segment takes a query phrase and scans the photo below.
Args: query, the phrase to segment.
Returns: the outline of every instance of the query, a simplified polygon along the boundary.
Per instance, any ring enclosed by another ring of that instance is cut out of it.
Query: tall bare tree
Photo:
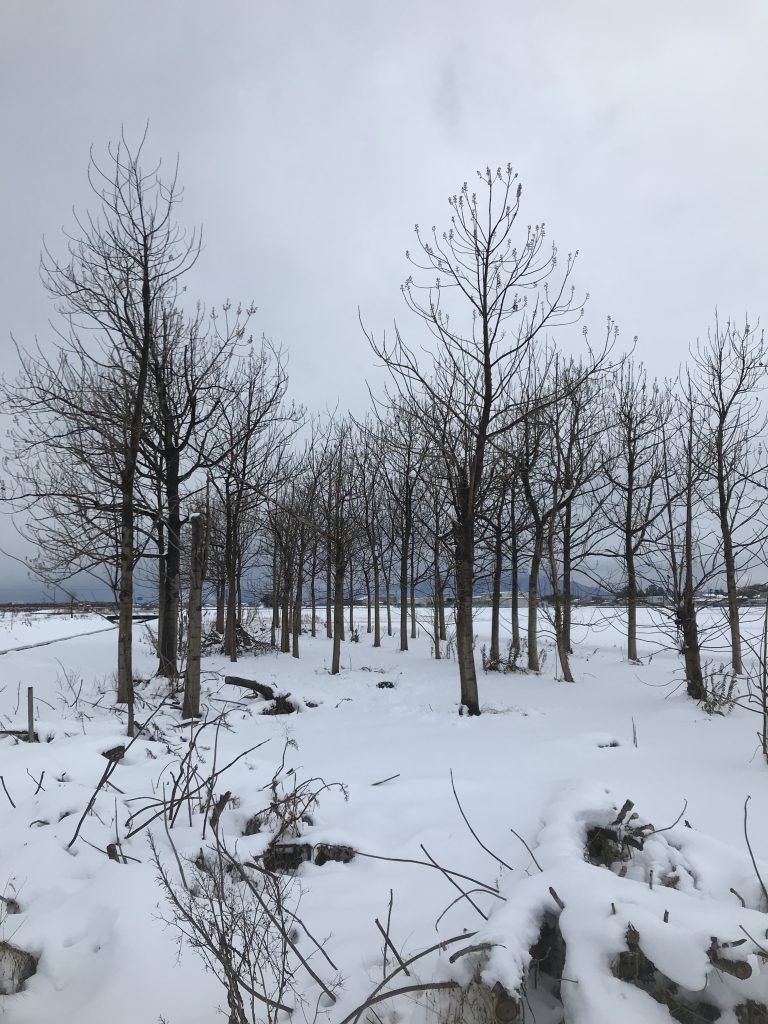
[[[704,413],[710,442],[709,465],[716,493],[710,506],[717,519],[722,541],[722,553],[728,608],[732,669],[737,674],[743,672],[743,664],[737,586],[738,575],[753,565],[764,536],[764,525],[760,516],[766,492],[765,475],[768,463],[756,444],[764,436],[768,420],[759,403],[759,394],[764,388],[767,353],[763,332],[746,322],[740,327],[730,320],[722,325],[717,315],[706,341],[698,343],[692,353],[692,372],[698,401]]]
[[[416,227],[418,254],[409,258],[415,269],[431,275],[422,282],[409,276],[402,289],[408,307],[426,326],[434,344],[425,367],[424,350],[410,345],[396,328],[394,341],[369,339],[375,352],[389,370],[395,389],[423,419],[427,434],[440,453],[451,496],[453,549],[456,571],[457,652],[461,686],[461,703],[472,716],[480,711],[475,659],[472,614],[477,516],[486,501],[486,467],[490,449],[517,422],[509,413],[510,399],[530,348],[546,330],[578,318],[582,311],[569,282],[576,255],[569,254],[558,269],[557,249],[547,247],[544,225],[529,226],[516,241],[521,189],[510,166],[503,170],[479,172],[480,197],[465,184],[450,200],[450,224],[441,234],[435,227],[427,238]]]
[[[75,366],[89,366],[116,383],[122,398],[110,427],[110,439],[117,442],[114,454],[119,507],[119,570],[118,701],[129,703],[128,732],[133,732],[132,625],[134,570],[136,559],[136,490],[152,355],[162,308],[174,299],[178,280],[193,265],[199,253],[199,234],[185,234],[176,222],[176,209],[181,198],[176,169],[165,182],[156,165],[148,170],[142,166],[145,137],[134,150],[123,137],[110,148],[103,164],[92,155],[88,177],[97,202],[97,212],[77,218],[64,257],[45,246],[41,262],[42,279],[64,322],[53,357],[37,354],[39,371],[54,374],[61,360]],[[51,417],[33,395],[27,411],[51,435]],[[22,371],[15,393],[20,399],[25,385]],[[65,419],[59,425],[63,435],[70,426]]]

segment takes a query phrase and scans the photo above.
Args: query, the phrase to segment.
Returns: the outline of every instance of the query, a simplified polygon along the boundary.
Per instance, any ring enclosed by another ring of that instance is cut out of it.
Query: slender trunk
[[[237,613],[237,626],[242,625],[243,617],[243,603],[242,592],[243,568],[242,549],[238,543],[237,550],[236,587],[237,600],[236,603]]]
[[[518,542],[514,499],[513,495],[512,504],[511,541],[511,614],[512,644],[514,653],[519,656],[521,649],[521,643],[519,613],[519,588],[518,584],[519,562]]]
[[[298,659],[300,655],[299,651],[301,628],[301,619],[303,595],[305,550],[305,542],[302,536],[300,543],[296,567],[296,577],[293,614],[293,637],[291,653],[293,657]]]
[[[689,463],[686,497],[685,542],[685,581],[683,590],[680,622],[683,639],[687,692],[690,697],[696,700],[703,700],[707,696],[703,678],[695,601],[693,566],[693,484],[691,476],[691,468]],[[689,453],[692,447],[692,425],[689,424]]]
[[[170,448],[166,453],[165,461],[168,532],[165,561],[164,588],[165,593],[162,626],[159,637],[159,662],[158,675],[172,679],[178,676],[177,654],[178,650],[178,627],[181,592],[180,582],[181,562],[181,510],[179,476],[180,465],[178,452]]]
[[[416,611],[415,588],[415,535],[412,533],[411,544],[410,567],[410,606],[411,628],[411,639],[416,639],[417,635],[417,620]]]
[[[158,554],[158,615],[157,638],[157,654],[160,655],[161,643],[161,638],[163,634],[163,624],[166,608],[166,600],[167,596],[165,582],[165,532],[162,518],[158,518],[157,531],[158,538],[157,542]]]
[[[304,539],[302,535],[301,539],[297,564],[297,570],[295,600],[294,629],[294,643],[292,651],[293,656],[299,658],[299,639],[301,632],[301,621],[304,593],[304,580],[305,568],[306,546]]]
[[[226,600],[224,642],[224,653],[229,657],[231,662],[237,662],[237,566],[235,548],[235,531],[236,513],[227,499],[225,518],[225,562],[226,584]]]
[[[408,574],[409,565],[408,550],[409,546],[407,533],[408,529],[406,513],[401,541],[400,562],[400,651],[408,651]]]
[[[491,603],[491,638],[489,654],[489,668],[498,669],[500,664],[500,623],[501,585],[503,564],[502,521],[503,498],[500,502],[498,514],[493,526],[494,543],[493,550],[492,592]]]
[[[279,597],[281,590],[282,583],[276,557],[274,562],[273,579],[272,603],[271,616],[271,647],[276,648],[280,621],[279,616],[280,602]]]
[[[328,639],[332,638],[334,634],[333,627],[333,606],[332,602],[333,586],[333,578],[330,546],[327,553],[326,566],[326,635]]]
[[[433,622],[434,644],[434,654],[435,660],[440,660],[442,656],[441,650],[440,619],[441,592],[439,539],[436,532],[434,539],[433,546]]]
[[[741,674],[743,670],[742,649],[740,630],[740,620],[737,590],[736,565],[729,509],[729,501],[727,491],[727,474],[722,433],[722,428],[718,428],[716,439],[718,490],[718,509],[723,546],[723,557],[725,570],[729,625],[731,640],[731,661],[734,674]]]
[[[128,735],[133,736],[134,714],[134,692],[132,670],[132,624],[133,606],[134,526],[133,485],[132,480],[129,487],[124,486],[121,508],[121,533],[119,599],[118,622],[118,675],[117,702],[128,704]]]
[[[393,634],[393,628],[391,602],[391,590],[390,586],[391,582],[391,567],[390,570],[385,569],[383,570],[385,579],[386,597],[387,627],[387,634],[390,638]]]
[[[317,562],[317,543],[315,542],[313,546],[312,564],[311,568],[310,583],[311,622],[311,634],[312,638],[316,638],[317,630],[316,584]]]
[[[225,628],[225,601],[226,585],[223,576],[217,580],[216,587],[216,632],[223,636]]]
[[[367,625],[366,634],[371,634],[373,630],[372,623],[372,600],[370,574],[366,568],[364,575],[366,590]]]
[[[447,641],[447,631],[445,611],[445,591],[447,577],[441,580],[439,591],[439,610],[440,632],[440,640],[444,642]]]
[[[374,636],[373,647],[381,647],[380,597],[380,569],[377,557],[374,552],[373,561],[374,593]]]
[[[456,563],[456,627],[457,657],[460,675],[461,703],[471,716],[479,715],[480,711],[476,669],[474,657],[473,609],[474,559],[474,524],[468,509],[464,509],[464,522],[458,524],[455,529]]]
[[[528,651],[528,670],[537,672],[540,670],[540,664],[538,650],[537,614],[538,610],[538,578],[543,546],[543,526],[537,525],[534,534],[532,546],[528,593],[528,622],[527,629]]]
[[[564,601],[559,579],[556,552],[555,534],[557,522],[557,515],[554,510],[549,518],[547,534],[547,545],[549,561],[550,578],[552,589],[554,620],[554,626],[556,646],[564,681],[569,682],[574,682],[569,663],[564,620],[563,605]]]
[[[344,599],[345,567],[344,559],[340,553],[335,567],[334,584],[333,625],[333,646],[331,675],[339,674],[340,669],[340,663],[341,643],[344,638]],[[336,550],[341,550],[339,545]]]
[[[628,661],[633,662],[638,662],[637,643],[637,612],[638,598],[637,577],[636,573],[634,551],[631,534],[626,534],[625,539],[625,559],[627,579],[627,643]]]
[[[289,563],[285,568],[283,585],[281,595],[281,618],[280,649],[281,653],[288,653],[290,650],[291,632],[291,614],[292,568]]]
[[[205,519],[201,514],[192,515],[191,528],[191,564],[188,611],[188,648],[182,717],[186,719],[199,716],[200,712],[201,643],[202,629],[203,589],[206,561],[206,532]]]
[[[568,501],[564,510],[562,548],[562,624],[564,651],[568,654],[573,654],[571,633],[572,609],[572,502]]]
[[[350,636],[352,636],[354,632],[354,587],[353,566],[350,558],[349,569],[349,628]]]

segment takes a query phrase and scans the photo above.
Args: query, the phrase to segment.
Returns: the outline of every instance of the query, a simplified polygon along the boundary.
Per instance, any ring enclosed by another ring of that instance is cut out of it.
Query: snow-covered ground
[[[489,986],[498,981],[511,992],[520,980],[542,910],[558,911],[550,886],[565,905],[560,925],[567,944],[561,1007],[551,995],[530,995],[537,1022],[592,1024],[623,1014],[623,1024],[671,1019],[666,1009],[638,988],[615,979],[608,968],[630,925],[640,931],[644,953],[687,993],[707,989],[721,1008],[768,997],[766,967],[750,939],[720,954],[748,958],[752,977],[741,981],[713,968],[706,955],[713,935],[722,943],[745,939],[741,927],[764,944],[768,920],[743,836],[744,801],[749,794],[750,840],[768,881],[768,769],[758,750],[758,716],[739,706],[727,717],[710,716],[684,695],[678,654],[664,644],[649,612],[642,627],[641,665],[628,664],[622,653],[621,621],[612,613],[580,609],[573,685],[553,679],[556,658],[550,648],[541,674],[480,674],[481,718],[458,717],[458,670],[453,660],[433,661],[426,632],[401,654],[394,636],[374,650],[361,617],[360,643],[344,643],[341,675],[329,676],[331,642],[302,635],[300,661],[278,653],[242,658],[235,669],[219,656],[205,659],[205,706],[211,719],[229,707],[226,727],[204,729],[198,741],[202,775],[263,742],[220,776],[214,794],[231,793],[218,829],[240,860],[263,852],[267,834],[243,835],[247,821],[270,801],[267,786],[284,752],[298,779],[316,777],[345,786],[323,792],[301,842],[343,844],[359,852],[350,863],[302,864],[300,917],[329,956],[313,955],[312,966],[330,987],[341,978],[336,1004],[327,1007],[307,974],[300,979],[309,1001],[297,1015],[340,1023],[382,980],[382,936],[375,923],[389,920],[392,941],[403,956],[468,930],[479,934],[463,944],[496,944],[448,963],[456,944],[418,963],[400,985],[439,977],[467,982],[478,962]],[[72,844],[77,825],[108,763],[101,754],[125,741],[124,714],[112,705],[116,635],[110,630],[0,656],[0,728],[25,728],[27,686],[34,686],[38,744],[0,738],[0,892],[18,901],[20,913],[4,915],[0,937],[40,957],[36,973],[20,993],[0,997],[0,1011],[9,1024],[48,1022],[209,1024],[227,1001],[222,989],[194,952],[179,948],[147,844],[150,830],[171,874],[176,864],[161,820],[125,838],[151,815],[153,801],[172,788],[191,733],[175,708],[166,705],[118,764]],[[628,797],[641,817],[635,823],[675,828],[649,838],[623,876],[583,859],[585,827],[609,824]],[[104,620],[47,618],[22,626],[0,624],[0,648],[102,629]],[[263,703],[222,682],[228,670],[288,692],[303,706],[290,716],[262,716]],[[183,807],[172,832],[181,855],[193,857],[212,840],[201,836],[202,814]],[[363,854],[439,863],[494,888],[475,895],[476,911],[440,871],[421,864],[376,859]],[[405,997],[376,1007],[382,1022],[439,1011]],[[149,679],[156,665],[147,629],[137,626],[136,673]],[[452,791],[451,773],[462,808],[480,840],[508,866],[504,868],[473,839]],[[152,679],[138,693],[154,704],[166,684]],[[488,642],[489,617],[477,612],[478,649]],[[104,851],[118,838],[128,862],[116,863]],[[722,662],[715,628],[711,630],[713,666]],[[757,637],[761,618],[754,612],[745,629]],[[313,947],[299,930],[298,946],[308,956]]]

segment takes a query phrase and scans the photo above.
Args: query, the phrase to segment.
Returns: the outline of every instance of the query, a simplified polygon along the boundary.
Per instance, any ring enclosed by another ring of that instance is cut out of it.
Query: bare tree
[[[546,247],[544,225],[527,228],[518,244],[514,243],[522,191],[510,167],[478,175],[483,193],[481,198],[466,185],[450,199],[451,225],[441,234],[435,228],[427,239],[416,229],[419,255],[410,260],[417,270],[438,275],[421,285],[410,276],[402,288],[407,305],[427,326],[435,345],[428,370],[420,364],[421,355],[396,330],[394,342],[370,340],[375,352],[389,370],[396,391],[423,420],[427,435],[439,450],[451,494],[453,544],[456,573],[457,652],[461,684],[461,703],[473,716],[480,712],[473,644],[472,607],[477,516],[486,501],[486,465],[490,447],[515,426],[515,418],[509,415],[510,398],[528,353],[540,334],[556,325],[573,321],[581,315],[581,304],[576,302],[569,281],[576,256],[568,255],[553,288],[547,284],[557,267],[557,249]]]
[[[692,354],[692,374],[698,401],[706,418],[706,429],[710,439],[711,457],[708,461],[715,490],[715,500],[709,504],[717,518],[722,541],[722,554],[727,596],[733,672],[741,674],[743,665],[737,586],[738,575],[753,563],[764,535],[764,525],[759,519],[765,495],[766,460],[756,453],[755,441],[763,437],[768,420],[759,403],[759,394],[762,390],[767,356],[763,332],[746,322],[740,327],[728,320],[723,326],[717,317],[705,343],[698,343]]]
[[[151,360],[151,388],[148,405],[148,421],[144,442],[146,458],[159,495],[157,531],[160,570],[159,577],[158,674],[172,678],[178,675],[177,662],[183,489],[200,485],[203,471],[211,469],[214,456],[211,428],[220,415],[227,394],[226,375],[238,343],[244,338],[247,323],[254,307],[233,309],[227,302],[218,316],[215,309],[206,322],[201,309],[188,319],[177,308],[163,309]]]
[[[175,170],[166,183],[159,177],[159,165],[148,171],[141,167],[145,138],[132,150],[124,138],[108,148],[108,158],[103,165],[92,155],[88,177],[98,204],[98,213],[76,218],[76,231],[68,236],[67,255],[59,258],[46,244],[41,262],[42,279],[67,327],[59,331],[59,345],[53,357],[36,356],[41,372],[53,375],[60,361],[88,367],[119,383],[123,401],[115,410],[109,440],[120,442],[114,454],[119,505],[119,582],[118,701],[129,704],[128,732],[133,731],[132,682],[132,628],[133,576],[136,559],[136,488],[151,362],[161,310],[173,300],[178,280],[192,266],[199,252],[199,234],[186,235],[176,224],[176,208],[181,197]],[[51,420],[33,395],[27,410],[50,436]],[[15,392],[20,399],[25,386],[23,371]],[[61,434],[65,434],[71,424],[61,422]]]
[[[274,489],[274,467],[296,427],[302,412],[295,407],[283,404],[288,382],[282,351],[265,341],[260,349],[252,351],[230,375],[226,397],[215,425],[216,434],[212,457],[217,469],[210,478],[222,511],[223,527],[223,562],[226,586],[224,650],[233,662],[237,660],[241,568],[243,563],[245,517],[254,502],[268,502],[270,486]]]
[[[607,428],[601,441],[603,468],[609,488],[609,496],[603,507],[606,525],[612,543],[618,541],[618,547],[610,546],[609,553],[620,561],[627,606],[627,658],[634,663],[638,660],[637,635],[637,612],[639,599],[638,558],[645,546],[650,527],[663,511],[665,505],[661,499],[663,466],[662,427],[670,411],[668,398],[655,382],[649,385],[643,365],[636,366],[626,357],[613,377],[608,394]]]

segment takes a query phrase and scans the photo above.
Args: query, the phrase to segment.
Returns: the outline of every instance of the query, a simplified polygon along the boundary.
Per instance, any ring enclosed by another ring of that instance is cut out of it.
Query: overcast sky
[[[134,140],[150,121],[149,151],[172,164],[178,154],[185,195],[181,219],[204,227],[205,250],[189,282],[188,295],[214,305],[227,298],[257,303],[254,326],[288,349],[294,397],[312,406],[360,407],[372,361],[358,322],[358,306],[370,328],[381,331],[397,317],[405,333],[417,332],[398,294],[415,225],[445,222],[448,197],[481,166],[512,163],[523,181],[523,222],[543,221],[562,251],[580,250],[576,283],[590,294],[586,320],[597,333],[610,313],[653,373],[673,373],[718,306],[722,315],[761,315],[768,276],[768,139],[766,135],[768,7],[762,0],[510,0],[494,2],[447,0],[274,0],[46,0],[3,0],[0,4],[0,370],[15,372],[10,332],[22,343],[48,336],[51,305],[40,284],[37,267],[43,234],[55,249],[73,208],[91,204],[85,174],[90,144],[101,151],[122,129]],[[3,562],[2,580],[11,585],[25,573]],[[0,523],[0,543],[14,544],[8,525]]]

